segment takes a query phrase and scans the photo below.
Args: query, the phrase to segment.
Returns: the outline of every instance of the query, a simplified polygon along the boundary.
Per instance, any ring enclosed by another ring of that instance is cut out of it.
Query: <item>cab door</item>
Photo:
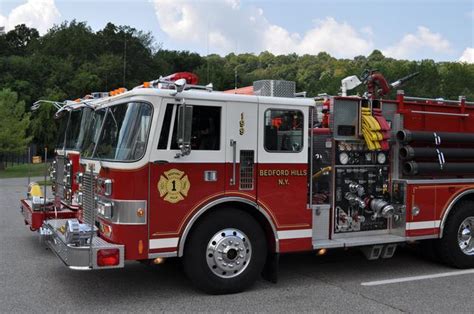
[[[281,104],[272,104],[260,103],[259,108],[258,119],[260,124],[258,132],[258,201],[271,212],[272,216],[279,231],[280,247],[281,251],[305,249],[311,245],[311,211],[307,209],[308,177],[308,133],[308,107],[293,106]],[[305,242],[291,242],[292,240],[305,238]],[[281,241],[286,239],[290,241]]]
[[[172,99],[163,99],[161,114],[158,120],[157,134],[155,134],[154,149],[150,159],[149,170],[149,252],[152,253],[176,251],[180,234],[193,213],[198,209],[199,204],[203,204],[224,193],[225,177],[225,166],[224,162],[226,154],[224,120],[226,112],[222,102],[186,99],[186,104],[193,107],[191,134],[192,134],[190,155],[182,156],[176,140],[178,108],[181,104]]]
[[[226,154],[225,158],[226,162],[226,195],[242,197],[255,201],[257,188],[256,169],[257,156],[258,112],[258,104],[256,100],[253,102],[227,102],[226,107]]]

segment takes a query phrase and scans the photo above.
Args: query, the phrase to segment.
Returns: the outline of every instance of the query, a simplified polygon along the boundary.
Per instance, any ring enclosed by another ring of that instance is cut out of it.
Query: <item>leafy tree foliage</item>
[[[31,137],[26,137],[26,131],[29,125],[29,114],[25,112],[25,106],[23,102],[18,100],[18,94],[8,89],[0,90],[0,155],[8,153],[20,153],[24,152],[28,144],[31,140]],[[4,169],[4,165],[0,162],[0,169]]]
[[[274,55],[269,52],[263,52],[258,55],[246,53],[237,55],[232,53],[225,56],[214,55],[202,56],[193,52],[166,50],[156,43],[151,35],[128,26],[119,26],[109,23],[101,30],[94,32],[85,22],[71,21],[55,26],[46,34],[40,37],[37,30],[20,25],[6,34],[0,36],[0,88],[7,88],[18,93],[19,103],[27,110],[34,101],[43,98],[55,100],[75,99],[95,91],[107,91],[120,87],[132,88],[146,81],[180,71],[197,72],[202,84],[213,83],[215,89],[222,90],[251,85],[253,81],[263,79],[282,79],[296,81],[298,90],[307,92],[310,97],[322,93],[335,94],[339,92],[341,79],[350,75],[359,75],[367,68],[380,70],[390,82],[414,72],[421,72],[418,76],[403,87],[407,95],[437,98],[456,99],[461,94],[474,102],[474,65],[456,62],[436,62],[432,60],[412,61],[386,58],[381,51],[375,50],[368,56],[358,56],[352,59],[337,59],[324,52],[314,55]],[[31,116],[32,122],[26,134],[33,136],[34,143],[53,147],[56,129],[53,120],[53,108],[45,106]],[[365,88],[362,86],[352,92],[363,93]]]

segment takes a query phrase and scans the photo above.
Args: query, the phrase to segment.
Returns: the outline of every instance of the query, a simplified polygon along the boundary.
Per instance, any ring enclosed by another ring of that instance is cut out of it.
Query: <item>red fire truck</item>
[[[327,96],[324,100],[295,97],[295,83],[283,81],[260,81],[254,83],[252,96],[212,91],[211,87],[188,84],[182,79],[172,82],[158,80],[98,101],[93,117],[102,124],[90,134],[79,159],[84,171],[78,177],[83,218],[79,219],[52,219],[45,221],[43,228],[49,230],[43,235],[48,245],[69,268],[76,269],[103,269],[124,267],[124,260],[153,261],[158,264],[167,258],[182,257],[185,271],[195,285],[210,293],[230,293],[247,289],[261,275],[275,281],[279,254],[337,248],[359,247],[369,259],[391,258],[399,244],[409,241],[430,241],[443,261],[452,266],[462,268],[474,266],[474,242],[470,233],[474,222],[474,105],[461,97],[458,101],[409,97],[398,91],[396,100],[383,100],[379,97],[386,92],[386,84],[380,84],[380,77],[370,74],[368,78],[369,94],[362,96]],[[318,122],[323,102],[329,103],[328,128]],[[344,87],[353,85],[350,79]]]
[[[24,218],[25,224],[29,225],[32,231],[43,231],[41,227],[46,219],[58,218],[63,219],[72,218],[76,218],[78,214],[79,206],[73,199],[78,187],[77,183],[74,178],[74,174],[79,172],[79,153],[85,142],[86,135],[86,131],[94,132],[97,123],[100,127],[100,122],[94,122],[93,117],[93,113],[94,101],[99,98],[107,96],[103,93],[94,93],[85,99],[80,99],[73,101],[57,102],[41,100],[35,103],[33,107],[35,110],[43,103],[53,103],[58,109],[55,115],[59,125],[58,134],[55,150],[55,157],[49,170],[49,175],[52,182],[53,197],[49,199],[47,194],[40,197],[34,197],[30,196],[26,199],[21,200],[21,204],[20,208]]]

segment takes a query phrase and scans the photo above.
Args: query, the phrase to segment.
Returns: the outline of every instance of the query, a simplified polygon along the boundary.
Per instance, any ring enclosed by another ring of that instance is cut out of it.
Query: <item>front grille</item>
[[[240,184],[239,186],[240,190],[253,190],[254,186],[254,150],[240,150]]]
[[[93,227],[95,223],[95,200],[94,175],[88,171],[83,174],[82,184],[83,200],[82,208],[83,206],[83,222]]]
[[[56,170],[55,179],[55,183],[56,187],[55,191],[55,195],[59,196],[62,200],[64,197],[64,188],[65,190],[63,179],[64,181],[64,173],[65,157],[63,156],[57,156],[56,159],[56,166],[55,172]]]

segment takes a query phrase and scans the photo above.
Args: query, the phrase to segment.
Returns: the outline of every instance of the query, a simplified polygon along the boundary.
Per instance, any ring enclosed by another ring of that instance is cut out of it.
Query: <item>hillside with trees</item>
[[[324,52],[314,55],[274,55],[268,52],[257,54],[231,54],[224,56],[214,55],[203,56],[186,51],[167,50],[160,46],[151,35],[127,26],[117,26],[109,23],[102,30],[94,31],[85,23],[73,21],[55,26],[42,36],[34,29],[21,25],[0,37],[0,89],[3,93],[3,101],[10,99],[27,112],[34,101],[40,99],[61,100],[78,98],[94,91],[107,91],[120,87],[132,88],[147,81],[179,71],[190,71],[198,74],[201,84],[213,83],[216,90],[233,89],[236,82],[238,87],[251,85],[253,81],[263,79],[282,79],[296,81],[298,91],[307,91],[309,97],[321,93],[338,94],[341,79],[350,75],[359,75],[367,68],[380,70],[390,82],[414,72],[421,72],[418,76],[404,87],[406,94],[424,97],[455,99],[460,95],[466,96],[469,100],[474,101],[474,64],[447,62],[397,60],[385,57],[377,49],[368,56],[358,56],[352,59],[337,59]],[[20,124],[28,130],[21,136],[28,141],[28,136],[41,147],[45,145],[51,146],[54,141],[56,129],[52,123],[54,109],[44,105],[40,110],[31,114],[29,124],[23,121],[28,118],[28,114],[17,114],[20,123],[14,124],[16,129]],[[10,134],[9,127],[2,122],[0,134]],[[19,141],[23,147],[26,141]]]

